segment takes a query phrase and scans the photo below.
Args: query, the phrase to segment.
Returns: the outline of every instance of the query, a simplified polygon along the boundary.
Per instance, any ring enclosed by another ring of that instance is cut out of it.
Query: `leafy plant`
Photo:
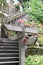
[[[39,34],[43,34],[43,29],[41,28],[37,29],[39,30]]]
[[[0,0],[0,6],[2,4],[2,0]]]
[[[26,59],[26,65],[43,65],[43,56],[37,55],[32,55],[34,56],[29,55]]]
[[[41,22],[43,25],[43,5],[41,1],[42,0],[30,0],[28,3],[30,7],[30,9],[25,8],[25,11],[29,14],[31,19],[33,20],[37,20]]]
[[[0,5],[3,5],[1,4],[5,5],[6,1],[7,0],[0,0]]]
[[[24,3],[23,1],[23,5],[25,8],[29,6],[29,1],[25,1]]]
[[[38,38],[38,42],[41,43],[43,43],[43,38]]]

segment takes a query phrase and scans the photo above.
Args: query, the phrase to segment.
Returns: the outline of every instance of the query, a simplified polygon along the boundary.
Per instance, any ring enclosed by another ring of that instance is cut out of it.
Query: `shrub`
[[[43,25],[43,5],[41,1],[42,0],[30,0],[27,5],[30,4],[28,5],[32,8],[29,9],[25,8],[25,11],[29,14],[31,19],[34,20],[40,21]]]
[[[34,56],[29,55],[26,59],[26,65],[43,65],[43,56],[37,55],[32,55]]]

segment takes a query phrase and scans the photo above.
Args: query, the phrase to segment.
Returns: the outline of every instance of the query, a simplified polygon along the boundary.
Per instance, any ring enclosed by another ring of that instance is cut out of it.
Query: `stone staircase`
[[[3,38],[5,39],[0,39],[0,65],[19,65],[19,45],[18,41],[12,41],[8,39]]]

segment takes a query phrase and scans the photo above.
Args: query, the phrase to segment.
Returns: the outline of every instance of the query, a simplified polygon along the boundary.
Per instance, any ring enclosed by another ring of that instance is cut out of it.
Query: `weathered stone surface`
[[[4,26],[5,26],[7,30],[18,31],[23,32],[23,31],[22,27],[18,26],[16,26],[9,24],[4,24]],[[28,32],[33,33],[38,33],[38,29],[37,29],[33,27],[34,28],[28,27],[27,29],[27,26],[24,30],[24,32],[30,33]]]

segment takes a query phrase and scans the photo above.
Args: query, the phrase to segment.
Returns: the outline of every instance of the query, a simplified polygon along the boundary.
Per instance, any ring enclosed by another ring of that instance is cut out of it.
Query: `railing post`
[[[19,42],[19,65],[25,65],[25,46],[22,41],[22,38]]]

